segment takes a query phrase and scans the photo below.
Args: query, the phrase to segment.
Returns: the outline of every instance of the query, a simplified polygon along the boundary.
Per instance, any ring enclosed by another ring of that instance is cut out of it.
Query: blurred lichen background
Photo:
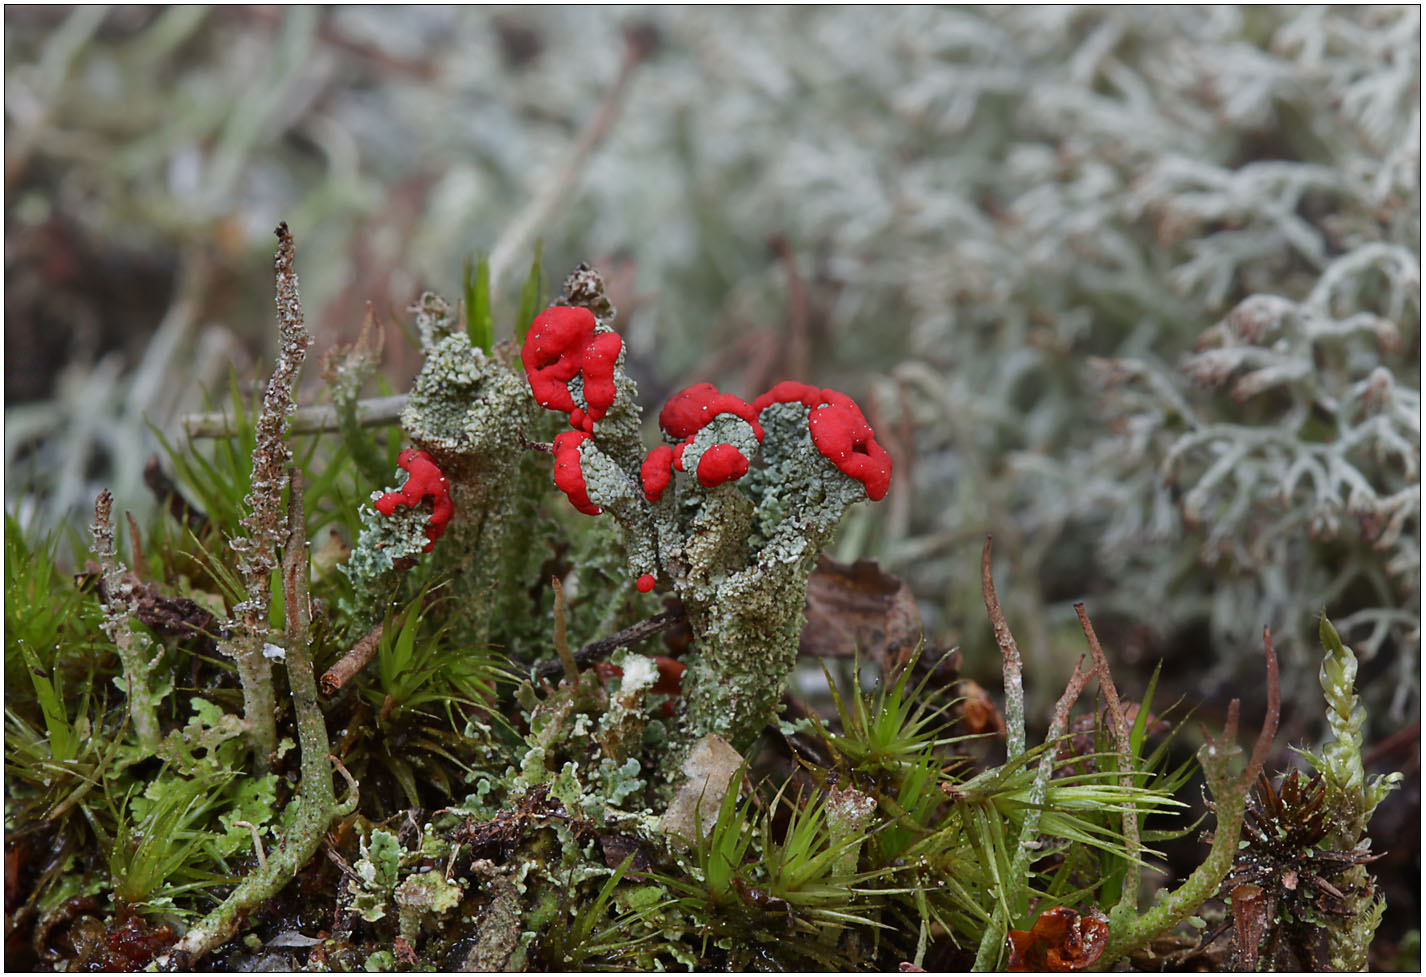
[[[5,13],[6,504],[31,526],[80,525],[101,486],[138,508],[157,432],[181,441],[181,418],[271,357],[271,227],[285,219],[295,232],[315,355],[357,333],[367,303],[388,324],[427,286],[455,293],[468,257],[490,252],[495,296],[513,294],[537,238],[554,281],[583,259],[604,269],[624,327],[631,367],[652,403],[696,376],[746,396],[791,375],[856,395],[896,459],[890,504],[849,519],[837,556],[873,556],[914,586],[930,629],[965,648],[989,648],[977,561],[984,535],[995,534],[1006,613],[1022,627],[1031,696],[1049,696],[1082,646],[1069,602],[1085,598],[1122,660],[1164,665],[1211,704],[1246,675],[1264,624],[1278,637],[1288,694],[1315,688],[1315,620],[1324,607],[1359,654],[1377,740],[1417,718],[1420,561],[1420,8],[1396,7],[835,8],[7,7]],[[385,372],[399,392],[419,366],[413,344],[389,329]]]

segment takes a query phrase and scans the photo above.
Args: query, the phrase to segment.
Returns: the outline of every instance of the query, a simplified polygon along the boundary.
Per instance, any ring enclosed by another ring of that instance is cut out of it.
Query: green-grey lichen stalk
[[[289,416],[295,408],[294,391],[307,348],[313,342],[303,323],[298,279],[293,267],[295,252],[293,239],[284,221],[276,230],[279,243],[275,258],[279,354],[256,423],[250,490],[245,500],[250,512],[241,523],[247,534],[231,540],[247,597],[235,606],[230,636],[219,643],[220,651],[235,660],[244,698],[244,721],[261,767],[277,747],[274,693],[269,662],[265,654],[272,570],[277,566],[276,550],[282,534],[283,512],[281,498],[292,453],[285,439]]]
[[[149,675],[163,654],[161,648],[153,659],[148,658],[149,642],[146,636],[134,631],[130,619],[133,608],[133,584],[125,567],[117,558],[112,515],[112,494],[104,489],[95,501],[95,520],[91,527],[95,555],[103,575],[103,630],[116,647],[122,666],[128,712],[141,745],[149,752],[156,752],[160,742],[160,730],[153,693],[149,683]]]
[[[624,348],[610,323],[613,313],[596,273],[581,267],[566,284],[565,298],[535,319],[521,353],[531,387],[542,406],[569,413],[572,428],[555,438],[555,480],[578,509],[591,515],[606,511],[620,525],[629,572],[643,591],[665,581],[682,601],[695,639],[683,679],[685,714],[679,737],[684,747],[711,732],[744,750],[773,716],[796,658],[808,576],[848,505],[885,494],[891,463],[858,408],[845,395],[787,381],[750,404],[700,383],[673,396],[659,417],[667,441],[649,453],[640,439],[635,386],[623,370]],[[832,429],[846,437],[841,453],[828,447]],[[824,440],[813,438],[820,420]]]
[[[1325,804],[1330,812],[1326,844],[1333,850],[1345,852],[1357,851],[1366,835],[1366,827],[1376,807],[1403,777],[1399,772],[1367,779],[1361,760],[1367,716],[1354,690],[1358,662],[1351,649],[1344,645],[1335,629],[1324,613],[1318,633],[1325,652],[1319,675],[1327,707],[1327,721],[1332,737],[1317,756],[1306,754],[1307,759],[1320,770],[1327,791]],[[1330,966],[1335,971],[1356,972],[1366,969],[1368,950],[1386,904],[1384,899],[1375,889],[1371,876],[1362,864],[1353,864],[1344,873],[1347,912],[1341,916],[1329,916],[1326,921]]]
[[[192,963],[235,934],[246,916],[285,886],[312,857],[334,821],[355,811],[358,799],[357,786],[343,768],[337,767],[348,779],[349,795],[339,803],[333,789],[333,767],[325,718],[318,704],[316,680],[310,653],[310,613],[308,591],[309,560],[300,474],[293,470],[289,495],[289,529],[282,561],[286,620],[283,651],[296,720],[302,772],[290,827],[262,864],[247,876],[219,906],[192,927],[174,947],[154,961],[158,969],[191,969]]]

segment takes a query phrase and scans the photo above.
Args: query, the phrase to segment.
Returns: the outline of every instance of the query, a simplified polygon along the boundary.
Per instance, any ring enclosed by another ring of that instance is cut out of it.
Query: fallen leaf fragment
[[[1108,940],[1108,923],[1098,914],[1083,916],[1069,907],[1056,907],[1041,913],[1029,931],[1011,930],[1008,935],[1010,950],[1008,970],[1012,972],[1066,972],[1082,970],[1093,964],[1103,952]]]
[[[665,834],[691,840],[697,837],[700,824],[704,835],[711,831],[724,796],[732,779],[744,762],[744,758],[724,740],[711,732],[696,743],[681,768],[686,777],[662,818],[661,827]]]
[[[896,577],[882,572],[874,561],[860,561],[850,565],[837,562],[823,554],[808,581],[807,598],[807,622],[801,635],[799,654],[814,658],[849,657],[858,652],[880,664],[885,672],[890,664],[909,658],[922,641],[922,629],[915,601],[908,584]]]

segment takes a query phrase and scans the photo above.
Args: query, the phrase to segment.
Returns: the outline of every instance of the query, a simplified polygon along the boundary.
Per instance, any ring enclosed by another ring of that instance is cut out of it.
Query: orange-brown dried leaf
[[[874,561],[861,561],[847,566],[822,555],[807,584],[807,621],[800,639],[799,654],[812,657],[849,657],[858,652],[886,668],[891,664],[908,659],[921,641],[922,629],[914,598],[908,585],[898,578],[882,572]]]
[[[987,691],[976,682],[967,679],[958,681],[956,688],[957,697],[961,700],[956,708],[961,731],[975,735],[988,733],[1003,737],[1006,730],[1004,720]]]
[[[1093,964],[1103,952],[1108,940],[1108,925],[1100,915],[1083,916],[1069,907],[1057,907],[1041,913],[1029,931],[1011,930],[1008,935],[1010,946],[1009,972],[1066,972],[1082,970]]]

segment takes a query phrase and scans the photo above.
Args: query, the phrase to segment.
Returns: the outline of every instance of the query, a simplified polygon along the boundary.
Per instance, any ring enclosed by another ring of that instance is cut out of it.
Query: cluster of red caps
[[[432,512],[424,529],[428,540],[423,552],[431,552],[435,542],[444,532],[454,513],[454,507],[450,497],[448,481],[429,453],[419,449],[406,449],[398,455],[398,466],[408,472],[408,478],[400,490],[387,493],[375,500],[374,508],[385,516],[393,515],[397,507],[414,507],[429,498],[432,502]]]
[[[719,414],[731,413],[748,422],[761,443],[765,434],[759,419],[765,409],[776,403],[801,403],[809,408],[809,427],[815,447],[842,472],[862,483],[871,501],[881,500],[889,488],[892,464],[888,453],[875,441],[874,432],[854,400],[839,391],[784,380],[749,404],[734,395],[720,392],[712,383],[695,384],[672,396],[659,415],[660,427],[672,438],[682,440],[674,445],[661,445],[649,453],[640,471],[646,497],[656,502],[670,483],[672,468],[683,472],[682,453],[697,434]],[[733,444],[714,444],[699,457],[696,474],[701,484],[708,488],[744,476],[751,462]]]
[[[672,396],[658,416],[661,429],[677,443],[656,446],[642,462],[640,477],[646,498],[657,502],[671,483],[674,471],[684,471],[683,452],[699,433],[720,414],[732,414],[748,422],[760,443],[766,434],[758,419],[764,410],[776,403],[801,403],[809,409],[809,428],[815,448],[842,472],[862,483],[870,500],[881,500],[890,486],[891,461],[855,401],[841,392],[786,380],[749,403],[706,382],[693,385]],[[578,511],[595,516],[603,511],[590,500],[578,450],[618,397],[613,372],[623,344],[617,333],[596,331],[596,318],[582,307],[553,306],[536,317],[527,334],[521,357],[533,394],[542,406],[568,414],[573,429],[559,434],[554,441],[554,481]],[[426,527],[428,553],[454,515],[448,482],[428,451],[408,448],[397,461],[409,476],[401,490],[384,494],[374,502],[376,510],[389,517],[399,506],[415,506],[429,499],[433,508]],[[733,443],[711,445],[699,457],[694,475],[708,489],[746,475],[752,461]],[[569,383],[581,378],[583,407],[576,402]],[[652,574],[644,574],[637,584],[645,592],[655,586]]]
[[[750,423],[759,442],[765,435],[758,416],[773,403],[802,402],[809,410],[809,428],[815,447],[841,471],[862,483],[870,500],[883,499],[890,484],[891,462],[856,403],[844,393],[784,380],[750,404],[707,383],[695,384],[672,396],[659,415],[660,426],[675,443],[657,446],[645,457],[640,473],[645,496],[656,502],[671,483],[674,470],[684,471],[683,452],[701,430],[720,414],[733,414]],[[573,429],[555,437],[554,481],[578,511],[592,515],[602,512],[590,499],[580,464],[579,448],[615,401],[614,366],[623,345],[618,334],[597,332],[595,315],[581,307],[554,306],[545,310],[531,323],[522,352],[522,361],[535,398],[543,407],[568,413]],[[703,486],[711,488],[747,475],[751,461],[736,445],[718,442],[699,455],[695,475]],[[582,378],[584,407],[578,406],[569,385],[577,377]],[[653,577],[646,573],[639,581],[640,590],[652,589]]]
[[[580,466],[579,447],[591,434],[595,422],[603,418],[618,395],[613,376],[615,364],[622,349],[622,339],[615,333],[596,333],[596,319],[589,310],[579,307],[554,306],[539,314],[531,324],[520,356],[535,399],[545,408],[568,413],[573,429],[557,436],[554,443],[555,460],[554,481],[581,513],[595,515],[603,511],[590,501]],[[585,407],[581,408],[575,401],[568,384],[577,377],[582,378]]]

